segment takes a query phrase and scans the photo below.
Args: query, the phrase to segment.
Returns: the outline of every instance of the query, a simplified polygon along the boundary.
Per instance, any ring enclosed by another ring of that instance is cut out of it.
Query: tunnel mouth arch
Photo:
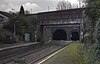
[[[74,31],[71,33],[71,39],[72,41],[76,41],[80,39],[79,36],[80,36],[79,33],[80,32]]]
[[[56,30],[53,34],[53,40],[67,40],[67,34],[63,29],[60,29]]]

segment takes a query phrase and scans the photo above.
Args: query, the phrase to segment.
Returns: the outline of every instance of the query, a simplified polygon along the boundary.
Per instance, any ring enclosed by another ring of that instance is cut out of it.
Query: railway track
[[[62,46],[62,47],[55,48],[57,49],[53,51],[46,55],[42,57],[37,59],[38,60],[34,60],[26,64],[37,64],[41,61],[47,57],[51,55],[57,51],[65,47],[66,46]]]
[[[22,57],[26,56],[35,52],[43,49],[51,45],[41,45],[43,46],[35,47],[34,49],[34,47],[30,49],[26,50],[24,50],[21,52],[17,52],[14,54],[3,57],[0,58],[0,64],[6,64],[12,61],[16,58]]]
[[[8,56],[10,57],[3,59],[5,58],[1,59],[0,60],[0,64],[17,64],[15,63],[17,59],[17,62],[23,62],[24,60],[24,63],[22,64],[34,64],[45,58],[50,55],[62,48],[66,46],[61,46],[53,44],[49,44],[47,45],[43,45],[37,48],[24,51],[14,55]]]

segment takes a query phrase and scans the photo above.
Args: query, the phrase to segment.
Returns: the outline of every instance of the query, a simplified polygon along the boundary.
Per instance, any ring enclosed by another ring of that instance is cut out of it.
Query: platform
[[[38,44],[40,42],[22,42],[24,43],[19,43],[7,44],[0,44],[0,51],[3,50],[14,48],[25,46],[34,45],[34,44]]]
[[[10,44],[6,44],[0,45],[1,46],[0,49],[0,58],[4,58],[10,56],[11,55],[15,55],[23,52],[28,50],[33,49],[41,45],[39,42],[29,42],[31,43],[27,42],[29,43],[18,43]]]

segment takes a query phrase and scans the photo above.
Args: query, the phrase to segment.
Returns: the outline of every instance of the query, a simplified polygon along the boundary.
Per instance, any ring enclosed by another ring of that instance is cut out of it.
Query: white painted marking
[[[35,64],[41,64],[47,60],[55,55],[66,48],[68,46],[65,46],[65,47],[52,54],[46,58],[41,61]],[[33,62],[29,63],[30,64]]]
[[[20,47],[25,46],[27,46],[32,45],[37,43],[24,43],[26,44],[21,44],[8,47],[0,48],[0,51],[8,49]]]

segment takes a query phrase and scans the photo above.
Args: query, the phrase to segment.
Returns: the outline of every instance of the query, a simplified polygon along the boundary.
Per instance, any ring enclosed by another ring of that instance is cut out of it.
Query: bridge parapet
[[[59,24],[57,25],[62,24],[75,24],[75,23],[79,24],[83,23],[83,21],[82,23],[83,19],[77,19],[71,20],[72,19],[68,20],[57,20],[45,21],[41,21],[39,25],[52,25]]]

